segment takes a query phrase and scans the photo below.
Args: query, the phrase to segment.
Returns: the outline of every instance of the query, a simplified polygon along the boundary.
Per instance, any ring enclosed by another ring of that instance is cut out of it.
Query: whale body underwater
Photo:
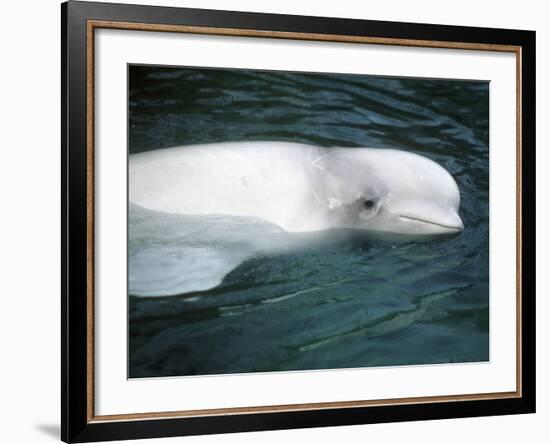
[[[232,142],[168,148],[129,155],[129,294],[137,296],[171,296],[211,289],[219,285],[227,274],[247,260],[257,255],[289,250],[311,240],[311,234],[330,230],[349,229],[373,236],[400,236],[423,238],[460,232],[464,227],[459,215],[460,193],[454,178],[439,164],[418,154],[394,149],[366,148],[326,148],[302,144],[279,142]]]

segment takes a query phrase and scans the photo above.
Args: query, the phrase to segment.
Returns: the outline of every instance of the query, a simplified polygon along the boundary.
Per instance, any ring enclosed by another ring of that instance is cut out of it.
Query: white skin
[[[459,190],[452,176],[440,165],[422,156],[399,150],[364,148],[325,148],[281,142],[235,142],[172,148],[130,155],[129,188],[130,201],[145,208],[177,214],[222,214],[260,218],[276,224],[290,232],[315,231],[341,227],[408,235],[433,235],[459,232],[464,228],[458,213],[460,201]]]

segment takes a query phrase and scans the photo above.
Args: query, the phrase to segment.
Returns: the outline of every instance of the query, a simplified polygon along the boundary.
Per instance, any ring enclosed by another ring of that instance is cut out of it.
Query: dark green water
[[[134,153],[179,145],[246,140],[270,141],[279,140],[327,146],[390,147],[413,151],[439,162],[453,175],[461,191],[461,215],[466,229],[456,236],[406,243],[341,241],[309,248],[299,252],[252,258],[233,270],[217,288],[199,293],[161,298],[139,298],[129,295],[129,377],[230,373],[487,361],[489,357],[489,291],[488,287],[489,157],[489,84],[480,82],[368,77],[364,76],[142,67],[129,67],[129,152]]]

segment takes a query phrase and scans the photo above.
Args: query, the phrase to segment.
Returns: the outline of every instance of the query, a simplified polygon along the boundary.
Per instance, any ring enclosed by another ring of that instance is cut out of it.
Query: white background
[[[0,260],[4,303],[0,315],[2,362],[0,376],[1,440],[8,443],[32,443],[53,442],[57,439],[59,418],[59,322],[59,267],[60,257],[59,240],[60,208],[59,189],[60,165],[59,146],[59,2],[52,0],[12,2],[2,10],[3,22],[1,33],[2,64],[0,75],[2,161],[0,165],[0,199],[2,211],[0,222]],[[213,8],[403,21],[528,29],[536,29],[538,34],[537,89],[538,221],[538,282],[537,289],[538,317],[538,411],[536,415],[493,418],[483,418],[241,434],[220,436],[181,438],[154,442],[211,443],[243,443],[292,441],[341,442],[385,442],[460,443],[485,439],[502,443],[528,440],[535,443],[547,441],[550,416],[550,383],[542,376],[550,373],[550,349],[547,343],[549,329],[544,322],[550,306],[546,299],[550,282],[544,272],[550,262],[546,249],[550,247],[549,236],[541,228],[549,225],[550,208],[542,190],[550,190],[550,176],[542,169],[550,164],[550,153],[542,148],[550,143],[548,126],[550,91],[543,79],[549,77],[550,31],[543,2],[533,0],[486,2],[463,0],[458,3],[423,1],[362,2],[347,0],[325,2],[281,0],[269,3],[243,0],[151,1],[147,3]]]
[[[202,36],[168,33],[149,33],[102,29],[96,32],[95,60],[96,130],[95,140],[96,166],[96,271],[95,304],[96,308],[95,341],[96,359],[95,414],[104,415],[142,412],[160,412],[211,408],[310,403],[331,401],[375,399],[515,391],[515,256],[514,245],[516,212],[509,198],[516,192],[514,178],[516,153],[515,136],[515,55],[508,53],[487,53],[439,49],[423,49],[342,43],[310,42],[219,36]],[[260,69],[325,72],[336,70],[340,72],[439,78],[490,79],[490,156],[496,160],[491,166],[491,186],[490,209],[491,216],[490,335],[490,362],[429,366],[409,366],[304,372],[277,372],[234,375],[127,380],[126,296],[126,199],[126,155],[127,63],[204,66],[241,67]],[[498,242],[508,238],[512,242]]]

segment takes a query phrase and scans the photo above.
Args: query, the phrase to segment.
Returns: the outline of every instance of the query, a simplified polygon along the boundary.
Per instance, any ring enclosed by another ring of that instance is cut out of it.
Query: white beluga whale
[[[129,292],[139,296],[165,296],[209,289],[219,285],[226,274],[259,252],[269,252],[289,243],[287,233],[317,232],[323,230],[346,228],[385,235],[426,236],[459,233],[464,227],[459,215],[460,195],[455,179],[441,166],[428,158],[410,152],[392,149],[364,148],[328,148],[284,142],[232,142],[170,148],[129,155]]]
[[[324,148],[298,144],[274,142],[247,142],[243,143],[225,143],[172,148],[131,155],[129,169],[129,201],[146,208],[176,214],[220,214],[257,217],[278,225],[287,231],[311,231],[332,228],[356,228],[402,234],[440,234],[460,231],[464,226],[458,214],[460,195],[456,182],[445,169],[430,159],[408,152],[390,149],[352,148]]]

